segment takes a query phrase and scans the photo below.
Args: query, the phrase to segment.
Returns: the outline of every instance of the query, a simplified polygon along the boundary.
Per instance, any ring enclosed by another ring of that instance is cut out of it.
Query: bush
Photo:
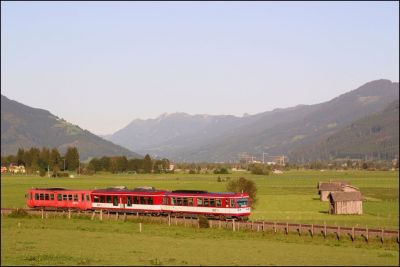
[[[27,217],[28,215],[28,214],[25,210],[21,209],[16,208],[18,209],[12,211],[9,216],[10,217],[16,218]]]
[[[69,173],[67,172],[58,172],[57,174],[53,174],[52,177],[69,177]]]
[[[189,174],[196,174],[196,171],[192,169],[190,171],[189,169]]]
[[[221,168],[217,168],[214,170],[214,174],[229,174],[228,169],[223,167]]]
[[[201,215],[198,217],[199,221],[199,227],[202,228],[209,228],[210,226],[209,227],[209,222],[207,218],[203,215]]]

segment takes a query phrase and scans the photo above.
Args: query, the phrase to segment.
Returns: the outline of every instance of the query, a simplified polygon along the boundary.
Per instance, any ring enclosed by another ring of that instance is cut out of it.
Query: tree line
[[[39,171],[40,175],[44,175],[46,171],[52,170],[55,174],[61,171],[76,171],[80,164],[79,157],[79,153],[76,147],[68,147],[66,151],[62,156],[56,147],[51,149],[44,147],[40,149],[36,147],[33,147],[28,150],[24,150],[23,148],[19,148],[16,155],[1,156],[1,163],[7,165],[13,164],[16,165],[24,165],[27,172],[34,172]]]
[[[150,156],[147,153],[143,159],[138,158],[130,159],[129,160],[124,156],[120,156],[108,157],[104,156],[100,158],[92,158],[88,164],[88,169],[95,173],[100,171],[104,171],[114,173],[132,172],[139,173],[163,173],[172,172],[174,171],[169,169],[170,165],[170,161],[168,159],[164,158],[160,160],[152,160]]]

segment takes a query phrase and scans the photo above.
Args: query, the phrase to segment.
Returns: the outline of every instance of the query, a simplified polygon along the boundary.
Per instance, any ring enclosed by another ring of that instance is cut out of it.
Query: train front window
[[[242,199],[237,199],[237,203],[238,207],[246,207],[248,204],[248,199],[244,198],[240,198]]]

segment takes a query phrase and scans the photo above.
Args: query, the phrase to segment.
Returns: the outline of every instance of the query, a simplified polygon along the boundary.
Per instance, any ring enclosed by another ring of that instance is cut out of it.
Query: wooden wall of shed
[[[328,197],[331,192],[332,191],[321,191],[320,196],[320,200],[323,201],[329,201],[329,197]]]
[[[362,201],[344,201],[340,202],[337,202],[333,204],[334,206],[334,214],[359,214],[361,215],[363,213],[362,208]]]

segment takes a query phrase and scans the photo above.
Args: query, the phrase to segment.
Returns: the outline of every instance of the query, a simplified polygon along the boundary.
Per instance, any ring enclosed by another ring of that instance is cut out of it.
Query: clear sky
[[[1,2],[1,93],[9,98],[30,106],[45,109],[62,118],[96,134],[110,134],[120,129],[136,118],[154,118],[163,113],[184,112],[191,114],[230,114],[239,116],[303,104],[313,104],[327,101],[341,94],[354,89],[369,81],[382,78],[399,81],[399,2],[297,2]]]

